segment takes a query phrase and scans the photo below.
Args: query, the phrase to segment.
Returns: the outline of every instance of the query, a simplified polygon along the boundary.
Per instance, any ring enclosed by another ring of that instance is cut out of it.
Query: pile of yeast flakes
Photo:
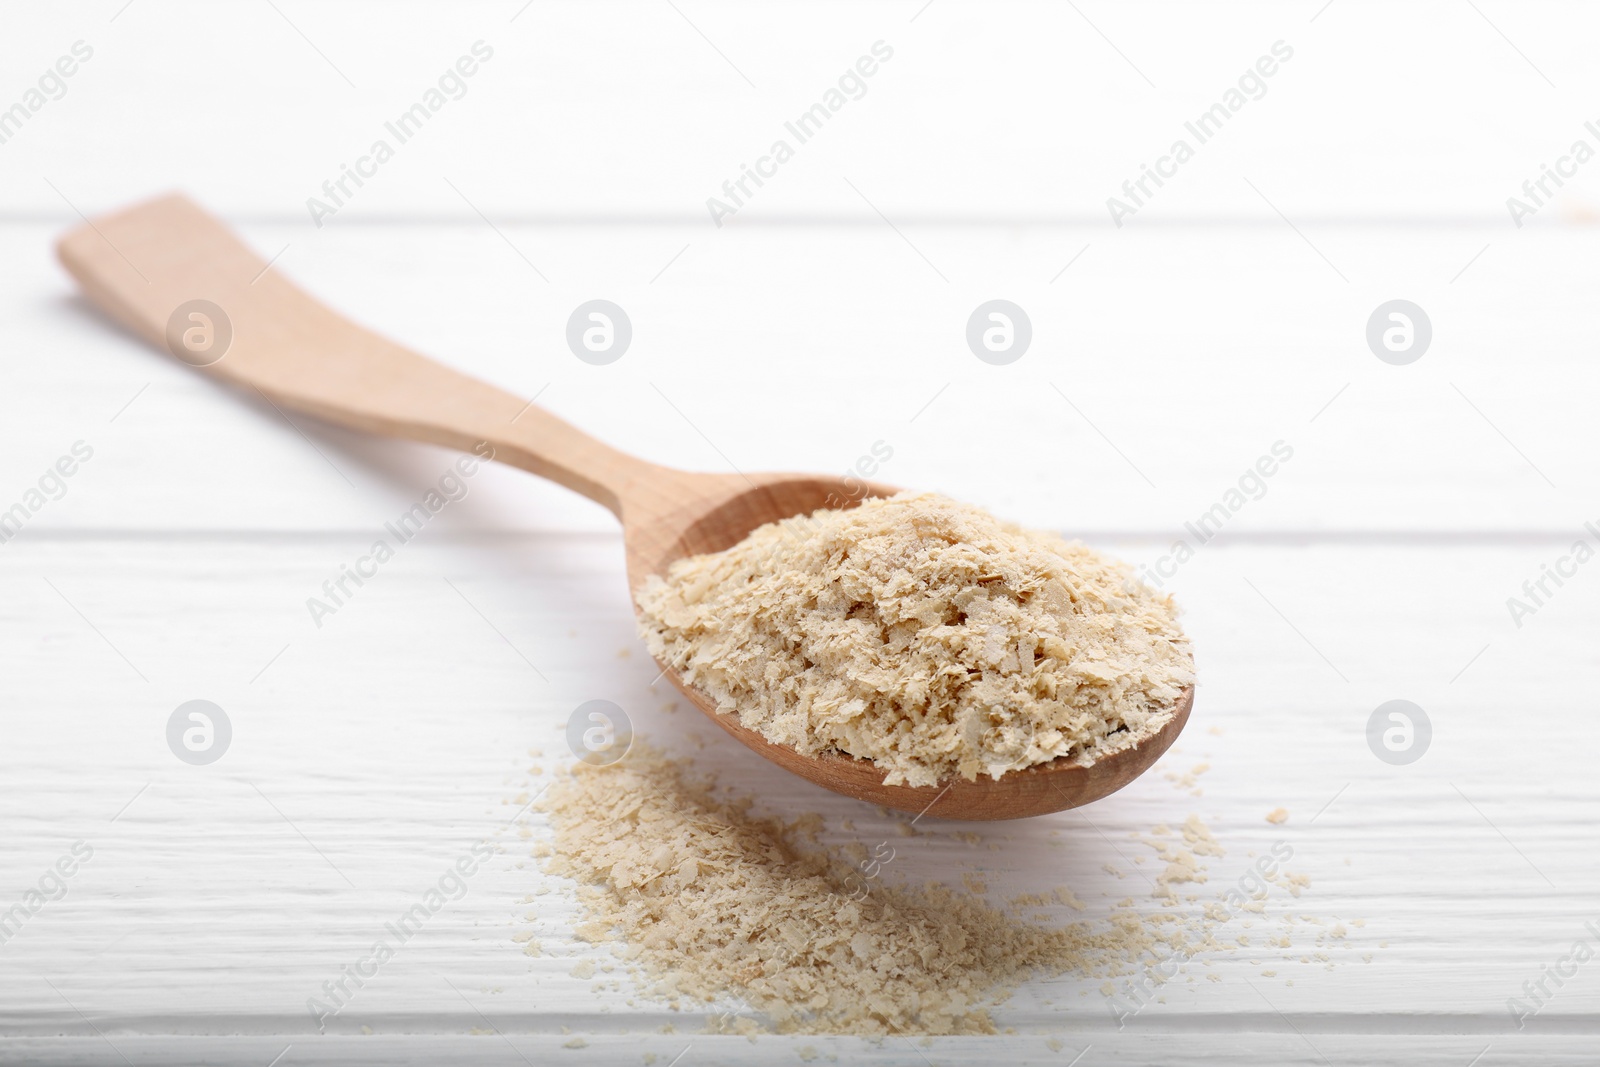
[[[1208,863],[1226,855],[1216,836],[1192,813],[1182,824],[1129,833],[1132,869],[1106,868],[1115,905],[1090,907],[1068,885],[1017,896],[1000,908],[986,901],[985,877],[968,869],[963,893],[951,868],[936,882],[918,882],[884,843],[868,851],[862,838],[836,850],[821,845],[822,818],[814,814],[789,822],[756,814],[749,798],[735,799],[690,766],[637,743],[620,762],[604,766],[574,763],[534,802],[547,814],[551,834],[532,850],[547,873],[575,880],[582,914],[572,934],[577,942],[601,946],[632,971],[643,993],[689,1015],[706,1014],[710,1032],[887,1035],[984,1034],[998,1029],[990,1013],[1029,979],[1069,976],[1085,1010],[1101,1011],[1094,987],[1118,1019],[1165,1001],[1169,986],[1221,981],[1213,962],[1247,962],[1271,978],[1286,964],[1333,968],[1332,951],[1358,947],[1344,921],[1301,913],[1308,876],[1284,868],[1295,852],[1285,839],[1227,863],[1213,880]],[[978,834],[921,829],[901,821],[893,850],[984,844]],[[580,951],[572,976],[592,980],[600,954]],[[601,980],[594,987],[621,990],[620,982]],[[1134,901],[1147,883],[1151,904]]]
[[[580,881],[587,921],[577,928],[578,939],[599,942],[622,936],[621,955],[641,965],[658,995],[702,1005],[736,992],[780,1032],[976,1034],[996,1032],[987,1009],[1031,974],[1085,970],[1095,958],[1125,955],[1126,939],[1116,931],[1093,932],[1083,923],[1056,930],[1019,921],[975,898],[935,885],[915,889],[863,882],[848,864],[801,845],[807,826],[751,816],[748,803],[720,799],[682,763],[636,748],[622,762],[601,768],[578,763],[540,798],[556,832],[545,869]]]
[[[1168,722],[1183,691],[1194,679],[1192,657],[1172,602],[1131,579],[1127,568],[1078,543],[1000,521],[985,511],[936,494],[903,494],[761,527],[727,551],[682,560],[645,584],[638,596],[641,632],[652,654],[765,738],[811,756],[834,750],[876,762],[887,784],[932,785],[954,777],[993,777],[1062,757],[1084,764],[1137,743]]]

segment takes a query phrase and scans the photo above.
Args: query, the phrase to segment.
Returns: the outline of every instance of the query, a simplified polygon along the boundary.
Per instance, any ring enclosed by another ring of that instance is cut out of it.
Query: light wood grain
[[[1005,1044],[1004,1062],[1022,1067],[1060,1067],[1082,1052],[1084,1063],[1119,1065],[1160,1063],[1181,1067],[1210,1067],[1220,1055],[1290,1067],[1326,1067],[1330,1063],[1394,1063],[1417,1067],[1460,1067],[1481,1054],[1480,1063],[1534,1062],[1553,1067],[1582,1067],[1592,1063],[1591,1038],[1576,1036],[1539,1036],[1499,1042],[1471,1036],[1294,1034],[1280,1020],[1267,1016],[1247,1021],[1258,1030],[1220,1036],[1209,1032],[1150,1035],[1073,1035],[1063,1039],[1039,1035],[956,1039],[940,1038],[913,1045],[899,1040],[875,1044],[835,1038],[763,1037],[753,1044],[743,1037],[697,1035],[616,1037],[590,1036],[583,1051],[570,1047],[571,1037],[510,1034],[334,1037],[288,1042],[273,1038],[119,1037],[114,1048],[100,1037],[22,1039],[13,1045],[18,1061],[39,1064],[128,1063],[158,1067],[200,1067],[236,1058],[262,1064],[289,1049],[284,1062],[343,1064],[382,1063],[426,1067],[445,1061],[489,1067],[516,1067],[549,1062],[642,1063],[645,1053],[664,1064],[687,1049],[696,1063],[716,1067],[741,1067],[754,1062],[799,1063],[814,1055],[878,1067],[913,1064],[954,1065],[996,1057],[996,1043]]]
[[[511,818],[567,754],[565,720],[586,699],[615,700],[645,738],[693,758],[766,811],[820,810],[829,848],[889,841],[898,851],[893,877],[951,880],[980,873],[996,903],[1066,883],[1100,916],[1128,895],[1152,910],[1149,850],[1129,837],[1198,813],[1226,848],[1197,892],[1211,900],[1275,840],[1289,841],[1310,884],[1300,898],[1274,897],[1271,912],[1365,921],[1327,969],[1298,962],[1315,947],[1215,950],[1118,1036],[1096,979],[1069,978],[1026,986],[997,1016],[1022,1034],[993,1046],[1020,1051],[1046,1034],[1108,1046],[1157,1031],[1210,1046],[1254,1029],[1292,1034],[1247,982],[1320,1046],[1322,1034],[1456,1035],[1498,1044],[1596,1029],[1600,995],[1587,968],[1519,1036],[1504,1003],[1581,935],[1600,887],[1588,826],[1599,797],[1587,747],[1505,744],[1505,714],[1538,712],[1552,731],[1582,739],[1593,726],[1579,689],[1600,623],[1594,597],[1576,592],[1514,632],[1488,593],[1523,568],[1516,549],[1484,547],[1213,547],[1181,580],[1189,631],[1206,662],[1205,717],[1152,772],[1096,806],[1016,824],[959,824],[924,818],[915,837],[898,832],[904,821],[773,770],[668,694],[630,628],[620,537],[476,538],[452,531],[448,512],[320,630],[303,601],[370,537],[154,540],[33,538],[0,555],[0,667],[23,703],[6,702],[0,816],[9,830],[8,893],[15,897],[76,838],[94,844],[96,859],[0,953],[0,1028],[10,1035],[92,1034],[40,977],[46,977],[110,1034],[259,1034],[315,1042],[305,1001],[478,838],[505,849],[329,1030],[354,1037],[360,1027],[458,1034],[482,1024],[445,978],[508,1034],[632,1034],[669,1058],[683,1047],[654,1029],[674,1020],[688,1041],[704,1019],[668,1011],[631,988],[600,989],[567,973],[595,950],[571,937],[580,916],[568,882],[540,874],[528,852],[547,834],[542,816]],[[236,724],[232,750],[210,768],[185,767],[167,751],[162,728],[176,704],[199,696],[219,702]],[[1399,695],[1421,703],[1435,720],[1434,747],[1412,767],[1389,767],[1366,750],[1364,723],[1376,704]],[[1206,762],[1198,797],[1166,779]],[[545,953],[530,959],[511,935],[532,930]],[[1252,583],[1294,622],[1298,635],[1251,588]],[[1291,813],[1283,827],[1264,820],[1280,804]]]
[[[1519,1033],[1505,1003],[1573,944],[1599,900],[1592,680],[1600,607],[1587,569],[1518,629],[1504,603],[1594,520],[1600,461],[1586,437],[1598,391],[1594,163],[1519,230],[1505,201],[1584,134],[1599,88],[1593,7],[1565,2],[1010,4],[620,3],[512,3],[273,5],[112,0],[8,9],[0,46],[7,107],[80,38],[96,55],[0,149],[0,506],[10,506],[78,439],[96,454],[0,553],[0,904],[13,902],[76,839],[94,842],[97,858],[0,953],[0,1063],[578,1062],[794,1064],[806,1045],[846,1062],[1431,1064],[1590,1063],[1600,1024],[1600,973],[1591,962]],[[631,452],[690,470],[848,470],[879,439],[895,448],[882,480],[951,494],[1149,564],[1277,438],[1297,459],[1171,582],[1206,667],[1201,717],[1155,770],[1095,807],[1018,824],[917,823],[924,834],[772,768],[672,701],[631,632],[623,545],[602,505],[507,468],[486,467],[404,554],[318,630],[304,601],[451,466],[452,453],[285,416],[129,341],[86,309],[49,254],[63,226],[181,183],[235,222],[281,273],[353,317]],[[641,731],[776,810],[823,810],[829,847],[894,841],[907,879],[984,873],[995,899],[1069,883],[1098,914],[1148,890],[1130,835],[1198,812],[1228,848],[1203,891],[1226,884],[1258,849],[1287,839],[1313,884],[1285,910],[1368,920],[1335,969],[1218,951],[1118,1034],[1097,981],[1031,983],[999,1009],[997,1037],[906,1043],[701,1036],[704,1018],[577,978],[573,887],[536,872],[541,820],[508,830],[535,743],[557,762],[571,709],[600,696],[625,706]],[[486,836],[506,849],[324,1036],[304,1002],[472,841]],[[1297,58],[1139,214],[1117,230],[1104,203],[1276,38]],[[704,203],[876,38],[897,57],[721,230]],[[305,204],[477,38],[497,49],[468,90],[320,229]],[[605,369],[579,364],[560,340],[570,310],[596,295],[619,301],[639,326],[633,355]],[[1422,303],[1436,322],[1435,352],[1407,369],[1379,365],[1360,340],[1371,308],[1398,295]],[[978,365],[961,340],[970,309],[996,295],[1020,301],[1035,321],[1035,351],[1007,369]],[[232,751],[210,769],[179,765],[161,737],[173,707],[197,696],[220,701],[239,727]],[[1409,769],[1382,765],[1365,749],[1365,716],[1394,696],[1434,713],[1434,748]],[[1205,761],[1201,797],[1166,781]],[[546,950],[532,959],[510,937],[532,929]]]
[[[358,0],[330,10],[304,2],[220,7],[188,0],[141,0],[114,20],[121,5],[43,5],[18,9],[0,53],[15,96],[80,38],[97,53],[9,144],[0,193],[10,210],[74,219],[43,174],[88,215],[167,189],[176,178],[216,211],[313,225],[305,203],[385,137],[397,151],[320,230],[411,218],[494,220],[686,220],[710,238],[751,223],[849,219],[880,227],[873,204],[917,240],[917,224],[964,218],[1016,224],[1049,217],[1081,220],[1107,239],[1158,223],[1225,219],[1276,229],[1283,224],[1246,178],[1301,227],[1327,220],[1483,221],[1514,237],[1505,202],[1584,135],[1600,80],[1584,46],[1600,29],[1593,6],[1561,0],[1474,8],[1442,0],[1288,5],[1262,0],[1120,4],[936,0],[865,4],[696,0],[679,11],[654,1],[428,4]],[[1105,203],[1143,173],[1279,39],[1296,55],[1119,231]],[[720,232],[705,206],[779,139],[879,39],[896,53]],[[496,53],[405,145],[384,130],[479,39]],[[1576,221],[1600,208],[1600,173],[1580,167],[1531,225]]]
[[[68,844],[155,782],[111,831],[137,830],[54,911],[0,952],[7,1034],[80,1032],[63,1058],[108,1054],[38,976],[121,1034],[296,1032],[307,995],[493,817],[523,781],[506,755],[534,741],[556,753],[566,713],[599,695],[648,712],[663,685],[632,641],[620,539],[520,538],[508,529],[554,516],[517,508],[526,492],[545,510],[571,494],[487,472],[394,573],[317,631],[303,602],[452,463],[449,453],[422,446],[402,465],[365,461],[358,438],[302,424],[358,491],[268,406],[247,422],[218,418],[230,398],[179,365],[109,426],[104,421],[173,360],[155,355],[124,379],[129,343],[61,299],[67,282],[48,278],[48,228],[18,226],[0,261],[13,263],[9,328],[33,351],[62,354],[14,368],[32,403],[4,394],[7,472],[18,492],[85,426],[100,454],[0,557],[7,678],[4,819],[16,831],[12,883],[19,893]],[[1093,820],[1112,842],[1193,809],[1224,832],[1231,858],[1270,842],[1262,814],[1282,803],[1297,817],[1339,798],[1308,830],[1309,913],[1367,917],[1374,961],[1262,989],[1297,1027],[1321,1031],[1429,1030],[1505,1042],[1489,1055],[1561,1055],[1552,1032],[1600,1030],[1593,983],[1576,982],[1522,1034],[1511,1033],[1504,1001],[1572,943],[1600,889],[1586,813],[1594,808],[1590,747],[1505,744],[1508,713],[1582,740],[1593,736],[1583,688],[1600,613],[1581,579],[1518,631],[1504,604],[1581,526],[1582,500],[1506,478],[1458,467],[1475,444],[1464,425],[1432,442],[1401,413],[1433,410],[1426,390],[1393,397],[1351,390],[1314,425],[1317,463],[1242,521],[1245,535],[1219,538],[1173,580],[1207,670],[1206,721],[1225,730],[1168,758],[1175,770],[1211,761],[1204,799],[1171,792],[1163,767],[1107,801],[1117,814]],[[509,941],[533,867],[525,860],[468,897],[473,917],[441,929],[351,1023],[458,1034],[482,1022],[435,980],[445,972],[508,1033],[571,1026],[600,1045],[602,1029],[648,1030],[671,1020],[625,994],[600,996],[571,977],[563,889],[544,897],[551,959],[530,964]],[[1516,300],[1552,316],[1551,342],[1514,363],[1496,362],[1492,308],[1478,308],[1458,366],[1417,364],[1440,387],[1458,372],[1483,376],[1555,446],[1583,389],[1584,306],[1566,290],[1592,268],[1585,239],[1532,240],[1496,282],[1528,279]],[[433,273],[409,229],[329,248],[310,279],[368,318],[407,321],[408,340],[444,351],[465,322],[457,289],[433,318],[419,309]],[[1138,884],[1099,870],[1104,861],[1128,869],[1103,837],[1066,813],[1064,850],[1006,829],[995,854],[933,844],[908,856],[907,875],[932,878],[979,865],[1009,891],[1034,891],[1060,879],[1112,901]],[[1212,404],[1248,422],[1194,438],[1168,483],[1202,501],[1274,408],[1257,355],[1220,345],[1205,357],[1236,390]],[[1247,985],[1259,972],[1234,958],[1213,960],[1226,981],[1188,986],[1164,1008],[1184,1047],[1248,1047],[1240,1031],[1274,1026]],[[175,764],[158,732],[174,705],[200,695],[245,708],[251,742],[210,776]],[[1370,709],[1397,695],[1443,710],[1434,756],[1406,772],[1376,764],[1360,733]],[[1225,248],[1255,291],[1270,291],[1272,258],[1255,239],[1172,236],[1129,250],[1129,258],[1186,272],[1207,249]],[[1102,1018],[1091,982],[1065,999],[1027,990],[1001,1018],[1050,1033]],[[774,782],[766,762],[716,742],[719,773],[784,810],[814,786]],[[1323,1049],[1360,1048],[1373,1063],[1456,1056],[1462,1039],[1388,1036],[1362,1047],[1313,1036]],[[509,319],[477,324],[460,369],[516,383],[525,355],[490,344]],[[953,465],[989,503],[1028,496],[1028,470]],[[356,894],[244,780],[253,780],[364,888],[377,883],[381,899]],[[810,255],[808,238],[777,234],[739,246],[755,257]],[[1103,495],[1104,514],[1164,520],[1125,489]],[[49,577],[151,681],[147,686],[39,577]],[[1106,1036],[1095,1053],[1147,1062],[1157,1046]],[[1138,561],[1166,551],[1160,536],[1096,545]],[[229,452],[270,456],[248,485],[224,473]],[[891,839],[895,826],[859,818],[837,841]],[[680,714],[645,723],[651,737],[700,736]],[[1184,376],[1185,352],[1159,370],[1186,391],[1219,375]],[[602,381],[578,409],[591,426],[616,384]],[[601,259],[617,251],[616,233],[572,241]],[[193,421],[207,428],[203,452],[176,447]],[[397,296],[361,277],[419,278]],[[1034,517],[1071,527],[1069,499]],[[1373,256],[1402,257],[1407,244],[1372,239]],[[932,472],[921,443],[895,460]],[[668,1059],[682,1049],[661,1035],[640,1039]],[[1188,307],[1200,312],[1223,291],[1201,286]],[[718,278],[692,268],[679,295]],[[750,1050],[787,1063],[794,1044]],[[496,964],[478,975],[486,928]],[[1107,363],[1079,359],[1086,374],[1111,375]],[[706,443],[681,426],[685,456]],[[1022,1037],[988,1046],[1025,1056]],[[1474,242],[1467,232],[1416,255]],[[479,259],[473,236],[452,262]],[[1496,828],[1557,884],[1553,890]],[[838,420],[829,440],[860,436]],[[963,245],[989,255],[1005,242]]]
[[[683,469],[849,471],[880,441],[894,453],[872,476],[904,487],[937,488],[1027,524],[1072,532],[1156,532],[1170,544],[1280,438],[1297,454],[1220,536],[1355,532],[1457,537],[1479,532],[1567,541],[1595,514],[1600,455],[1570,441],[1600,380],[1588,347],[1600,321],[1584,293],[1600,284],[1594,232],[1521,233],[1510,242],[1485,229],[1397,232],[1369,226],[1312,235],[1355,281],[1347,287],[1292,235],[1223,229],[1128,233],[1091,247],[1053,286],[1049,281],[1092,236],[1072,227],[940,228],[912,236],[935,262],[963,264],[948,289],[886,228],[751,228],[711,244],[682,229],[508,227],[506,237],[562,266],[548,290],[484,223],[455,227],[359,227],[306,240],[291,227],[244,226],[250,244],[283,253],[272,269],[409,348],[541,406],[623,450]],[[17,388],[0,391],[0,423],[16,443],[0,452],[0,481],[19,493],[76,438],[103,447],[67,496],[33,518],[36,528],[95,530],[360,530],[393,516],[453,461],[446,452],[285,417],[254,394],[234,396],[162,353],[130,350],[124,334],[73,303],[74,284],[51,259],[52,227],[23,226],[0,246],[0,305],[18,350],[42,353],[7,370]],[[479,529],[608,530],[616,520],[600,505],[508,470],[486,470],[461,508]],[[1428,307],[1436,328],[1434,351],[1408,368],[1380,364],[1361,337],[1371,309],[1400,292]],[[1029,309],[1037,340],[1026,357],[1005,368],[983,365],[967,350],[962,331],[973,307],[1000,292]],[[568,352],[563,328],[574,307],[598,295],[618,301],[634,319],[635,345],[617,364],[593,368]],[[231,475],[237,455],[262,457],[248,481]],[[1452,286],[1449,279],[1488,243],[1491,247]]]
[[[332,312],[279,276],[220,222],[183,195],[169,195],[86,223],[60,239],[59,257],[93,302],[150,343],[223,380],[253,389],[273,403],[367,432],[439,444],[516,466],[568,487],[606,506],[623,523],[630,587],[635,590],[682,558],[728,549],[759,526],[816,511],[836,501],[888,495],[892,489],[867,483],[858,491],[841,477],[783,474],[698,475],[653,464],[616,451],[532,405],[393,344]],[[1168,720],[1150,737],[1087,766],[1062,758],[994,779],[954,779],[924,787],[887,784],[872,762],[842,754],[811,757],[767,741],[663,664],[663,674],[702,711],[749,748],[780,766],[836,792],[899,810],[972,820],[1025,818],[1091,803],[1127,785],[1165,753],[1187,722],[1193,702],[1193,687],[1183,693]]]

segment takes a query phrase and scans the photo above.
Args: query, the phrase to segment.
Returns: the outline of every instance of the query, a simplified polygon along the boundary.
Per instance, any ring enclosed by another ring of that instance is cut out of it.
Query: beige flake
[[[1083,922],[1053,929],[1022,922],[976,899],[933,884],[916,890],[875,880],[864,897],[853,893],[852,868],[820,851],[802,851],[790,825],[752,816],[744,804],[728,801],[692,777],[688,765],[660,758],[637,743],[626,760],[601,768],[578,763],[537,802],[550,813],[557,846],[547,869],[586,883],[580,893],[589,921],[578,927],[578,940],[609,940],[619,933],[659,995],[703,1004],[734,991],[782,1032],[976,1034],[995,1032],[988,1010],[1025,979],[1035,974],[1118,973],[1151,941],[1136,924],[1095,930]]]
[[[808,520],[764,525],[727,551],[681,560],[639,590],[640,630],[652,654],[764,737],[812,756],[835,750],[876,762],[888,784],[931,785],[958,775],[971,781],[1062,758],[1084,765],[1137,743],[1163,726],[1194,676],[1191,655],[1171,600],[1132,580],[1127,568],[1078,543],[999,521],[985,511],[939,495],[904,493],[844,510],[818,510]]]

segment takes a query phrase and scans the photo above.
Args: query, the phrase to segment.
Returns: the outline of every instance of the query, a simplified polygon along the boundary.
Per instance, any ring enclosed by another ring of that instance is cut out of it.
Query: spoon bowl
[[[1173,743],[1186,724],[1193,702],[1193,687],[1184,690],[1169,721],[1149,738],[1085,766],[1062,758],[991,779],[982,777],[974,781],[957,778],[932,786],[884,785],[882,772],[870,761],[835,752],[809,757],[741,725],[737,715],[719,712],[715,701],[683,679],[675,669],[661,663],[664,675],[691,703],[740,743],[776,764],[829,790],[896,810],[958,820],[1001,820],[1045,814],[1090,803],[1118,790],[1147,770]],[[811,514],[818,509],[851,506],[869,498],[890,496],[899,490],[879,484],[849,484],[842,479],[800,474],[755,474],[728,479],[694,474],[681,488],[695,499],[645,521],[633,522],[625,504],[623,515],[631,587],[636,591],[650,575],[664,575],[678,559],[728,549],[761,525]]]
[[[182,195],[170,195],[92,221],[61,238],[57,254],[92,302],[143,338],[204,373],[254,390],[274,403],[360,430],[476,452],[555,481],[606,506],[622,522],[630,590],[684,557],[727,549],[763,524],[892,494],[892,488],[809,474],[701,474],[656,465],[611,448],[511,393],[451,370],[352,323],[288,282],[220,222]],[[1188,719],[1193,688],[1184,691],[1165,726],[1139,743],[1085,766],[1059,759],[994,779],[954,780],[928,787],[886,786],[872,762],[836,753],[813,758],[765,740],[664,666],[664,674],[693,704],[749,749],[829,790],[899,810],[952,819],[987,820],[1032,816],[1086,804],[1121,788],[1145,770],[1172,744]]]

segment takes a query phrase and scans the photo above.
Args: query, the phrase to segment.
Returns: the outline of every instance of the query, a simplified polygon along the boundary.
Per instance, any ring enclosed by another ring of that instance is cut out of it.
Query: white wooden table
[[[1600,17],[1577,4],[1161,4],[787,3],[201,4],[106,0],[5,12],[0,107],[10,107],[81,40],[93,51],[0,145],[0,511],[24,502],[28,521],[0,547],[0,911],[55,891],[0,944],[0,1062],[39,1063],[571,1062],[798,1063],[807,1054],[874,1063],[1593,1063],[1600,1030],[1600,962],[1576,967],[1519,1030],[1507,1006],[1600,927],[1594,670],[1600,639],[1600,565],[1582,565],[1518,624],[1506,605],[1600,521],[1600,451],[1594,447],[1600,162],[1587,163],[1519,228],[1505,202],[1584,137],[1600,84],[1589,54]],[[531,398],[620,447],[691,469],[847,469],[880,442],[894,451],[878,477],[967,499],[1151,566],[1278,441],[1294,455],[1174,576],[1203,681],[1190,731],[1157,771],[1089,810],[999,826],[925,823],[898,847],[895,875],[920,880],[982,872],[995,902],[1068,883],[1096,915],[1149,889],[1133,835],[1198,813],[1225,846],[1201,892],[1218,895],[1277,841],[1311,883],[1273,908],[1353,925],[1325,968],[1309,944],[1211,953],[1119,1030],[1097,978],[1035,981],[998,1009],[1000,1036],[912,1042],[704,1035],[705,1017],[668,1011],[615,972],[577,978],[576,898],[529,856],[547,827],[515,800],[566,755],[560,730],[581,701],[615,700],[654,741],[692,755],[775,811],[824,813],[830,848],[892,835],[896,819],[781,777],[671,698],[633,633],[618,536],[603,510],[515,471],[488,469],[334,617],[314,625],[304,603],[448,469],[444,451],[358,437],[233,393],[127,338],[77,298],[49,246],[69,224],[173,186],[187,189],[333,306],[436,358]],[[319,1034],[305,1005],[477,840],[497,855]],[[1294,57],[1121,228],[1104,204],[1281,39]],[[720,229],[704,205],[881,39],[894,56]],[[305,205],[480,39],[494,55],[320,228]],[[562,340],[571,309],[600,296],[628,310],[633,347],[609,367],[580,363]],[[1035,340],[1016,364],[986,366],[963,340],[971,309],[998,296],[1027,309]],[[1434,340],[1419,362],[1391,367],[1367,350],[1367,316],[1395,297],[1427,309]],[[196,698],[225,708],[233,738],[216,763],[190,767],[168,750],[168,716]],[[1368,749],[1368,716],[1391,698],[1416,702],[1433,723],[1425,756],[1395,767]],[[28,492],[79,441],[93,455],[30,505]],[[1205,761],[1197,792],[1171,781]]]

